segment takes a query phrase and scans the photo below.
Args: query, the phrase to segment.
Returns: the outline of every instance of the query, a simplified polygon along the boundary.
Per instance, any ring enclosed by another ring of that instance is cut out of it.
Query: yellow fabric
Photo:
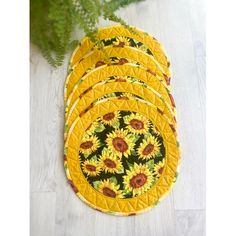
[[[112,82],[94,88],[86,93],[82,98],[79,98],[74,102],[72,107],[70,108],[66,122],[66,126],[71,127],[71,126],[74,121],[80,114],[83,111],[88,107],[90,106],[93,101],[105,95],[106,94],[112,93],[117,91],[122,92],[128,92],[137,95],[141,97],[145,100],[148,101],[157,107],[162,113],[163,111],[163,116],[170,122],[168,123],[175,125],[174,115],[170,107],[165,103],[160,95],[159,96],[153,92],[149,89],[142,86],[134,83],[134,84],[123,82]],[[120,100],[116,102],[123,101],[121,100]]]
[[[124,64],[126,65],[120,65],[105,67],[101,69],[99,69],[99,68],[84,76],[83,80],[82,82],[82,79],[80,83],[75,85],[72,92],[67,100],[66,107],[66,117],[68,112],[71,108],[73,104],[80,95],[81,94],[89,88],[95,84],[101,81],[106,79],[110,76],[114,75],[119,76],[126,76],[126,75],[135,77],[141,80],[151,87],[155,89],[163,98],[168,105],[171,106],[173,111],[175,110],[173,106],[172,105],[168,90],[164,84],[154,76],[143,69],[139,68],[135,66],[128,65]],[[76,76],[77,70],[75,70],[72,76],[71,74],[69,79],[73,79],[71,77],[77,78]]]
[[[180,154],[176,137],[172,131],[171,128],[165,118],[161,115],[152,107],[142,103],[132,100],[124,101],[110,102],[106,102],[95,106],[81,117],[77,117],[70,129],[68,137],[65,144],[66,154],[67,157],[64,163],[67,169],[67,178],[72,181],[78,196],[85,202],[94,208],[104,212],[112,213],[118,215],[130,215],[142,212],[154,206],[170,189],[174,181],[178,165]],[[137,197],[124,199],[111,198],[101,194],[97,191],[88,183],[81,170],[78,161],[78,151],[83,133],[95,119],[109,112],[117,111],[115,110],[129,110],[136,111],[148,117],[156,126],[160,132],[164,140],[166,151],[166,162],[162,175],[153,187],[143,194]]]
[[[64,152],[64,165],[68,181],[77,195],[90,206],[100,211],[116,215],[133,215],[145,211],[154,206],[167,194],[176,180],[180,158],[180,153],[176,130],[176,110],[173,98],[170,92],[170,77],[169,62],[159,42],[148,34],[134,27],[135,34],[121,25],[98,29],[99,40],[103,40],[104,46],[103,50],[98,49],[97,45],[92,42],[86,36],[72,54],[69,67],[69,74],[66,80],[64,90],[65,109]],[[116,175],[112,172],[105,172],[103,161],[110,158],[117,163]],[[132,186],[134,179],[142,173],[143,185],[137,182]],[[145,169],[146,172],[138,172],[138,168],[133,169],[136,164]],[[107,181],[111,181],[109,186]],[[100,185],[101,181],[104,186]]]
[[[120,36],[125,36],[133,38],[143,43],[148,46],[148,47],[154,55],[154,57],[158,63],[158,68],[170,78],[171,74],[169,68],[169,63],[162,47],[159,42],[156,41],[153,37],[146,33],[135,27],[133,28],[136,33],[132,33],[131,31],[126,28],[120,25],[115,25],[117,26],[113,26],[102,28],[101,27],[98,31],[98,37],[100,40],[113,37]],[[94,44],[88,37],[85,37],[77,48],[74,52],[72,56],[70,64],[73,66],[93,48]]]
[[[131,59],[138,62],[143,66],[141,67],[148,69],[152,71],[157,74],[156,75],[157,79],[161,81],[166,85],[166,82],[163,74],[157,67],[157,63],[155,59],[149,55],[145,54],[144,52],[134,48],[128,47],[123,48],[113,47],[107,47],[109,48],[104,48],[105,53],[111,57],[119,57],[129,59]],[[65,89],[64,93],[65,97],[65,101],[67,100],[73,89],[73,88],[86,71],[89,68],[99,61],[104,61],[104,52],[99,50],[95,50],[88,56],[84,57],[83,60],[78,63],[75,64],[72,69],[73,69],[72,73],[67,77],[65,84]],[[102,66],[103,67],[107,65]]]

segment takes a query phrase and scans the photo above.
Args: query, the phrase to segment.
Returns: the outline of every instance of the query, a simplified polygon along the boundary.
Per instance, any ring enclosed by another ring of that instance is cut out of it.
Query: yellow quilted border
[[[180,153],[175,135],[166,121],[163,116],[156,112],[154,108],[142,103],[140,103],[134,100],[125,100],[117,102],[111,102],[109,101],[95,106],[82,117],[77,118],[70,129],[68,139],[66,140],[65,147],[67,151],[65,163],[68,169],[66,173],[69,180],[72,181],[74,188],[81,199],[92,207],[103,212],[111,213],[112,212],[117,215],[128,215],[142,212],[154,206],[170,189],[174,181],[180,157]],[[137,197],[124,199],[116,199],[105,196],[94,189],[86,180],[80,168],[78,160],[78,149],[84,132],[93,121],[109,112],[113,112],[117,110],[125,110],[138,112],[149,118],[156,126],[160,132],[163,138],[166,151],[166,166],[164,167],[163,174],[154,186],[145,193]]]
[[[87,109],[86,110],[86,111],[79,114],[80,117],[85,113],[89,111],[91,108],[92,107],[100,103],[106,102],[109,101],[113,101],[117,102],[117,100],[122,100],[122,97],[118,96],[113,96],[115,97],[106,97],[100,98],[94,101],[93,104],[94,105]],[[148,101],[142,99],[137,97],[130,97],[127,99],[131,100],[135,100],[141,102],[139,103],[144,103],[157,109],[156,106]],[[69,128],[68,122],[70,118],[68,116],[65,123],[64,132],[64,140],[66,140],[68,133],[70,126]],[[176,132],[175,125],[172,125],[170,122],[170,124],[173,128],[172,127],[173,132],[177,133]],[[161,112],[159,111],[157,110],[157,112]],[[71,114],[67,115],[70,116],[70,115]],[[176,120],[175,121],[176,123]]]
[[[122,82],[111,82],[106,84],[95,87],[91,90],[86,93],[82,98],[78,98],[70,109],[66,121],[66,126],[70,128],[75,119],[87,108],[90,107],[91,103],[99,98],[103,97],[106,94],[117,92],[126,92],[137,95],[156,106],[156,112],[160,111],[168,121],[172,125],[176,126],[175,117],[170,108],[163,100],[161,96],[149,89],[139,84],[134,83]]]
[[[135,48],[126,47],[122,48],[114,47],[106,47],[108,48],[104,48],[105,53],[111,57],[119,57],[129,59],[131,59],[138,62],[139,63],[144,67],[156,74],[156,75],[160,81],[162,81],[167,86],[166,82],[165,77],[161,71],[157,68],[157,63],[155,59],[149,55],[144,53],[143,51],[138,50]],[[73,76],[73,72],[72,75],[67,77],[65,84],[64,97],[65,101],[67,100],[75,85],[78,81],[84,74],[88,68],[95,65],[98,61],[102,61],[105,59],[104,56],[104,52],[100,51],[101,50],[97,50],[85,57],[80,62],[75,64],[72,69],[76,71],[77,76]]]
[[[153,37],[148,34],[149,33],[144,32],[136,27],[132,27],[132,29],[137,33],[132,33],[131,31],[126,28],[120,25],[114,25],[116,26],[112,26],[101,28],[98,31],[98,38],[101,40],[118,36],[125,36],[130,37],[139,41],[146,45],[150,50],[159,64],[159,67],[162,68],[164,73],[169,77],[171,77],[171,74],[169,68],[169,62],[160,43]],[[75,64],[85,55],[93,48],[94,44],[88,37],[85,37],[81,42],[74,52],[71,58],[70,64],[73,65]]]
[[[175,113],[175,109],[173,101],[171,99],[171,95],[168,90],[161,81],[157,80],[156,77],[141,68],[129,65],[112,65],[107,67],[100,69],[99,68],[84,76],[82,80],[74,86],[73,91],[67,100],[66,107],[66,114],[71,108],[73,104],[80,95],[81,94],[95,84],[101,81],[106,79],[111,76],[129,76],[134,77],[141,80],[154,89],[162,96],[166,103],[170,105],[174,113]],[[76,77],[76,74],[71,75],[75,77]],[[77,71],[78,70],[73,71],[76,73]]]

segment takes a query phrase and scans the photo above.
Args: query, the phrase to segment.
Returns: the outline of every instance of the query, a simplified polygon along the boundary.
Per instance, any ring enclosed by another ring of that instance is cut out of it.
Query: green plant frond
[[[93,22],[94,20],[94,23],[97,23],[98,21],[98,19],[101,14],[101,5],[100,1],[88,0],[79,0],[80,3],[83,8],[88,14],[90,17]]]
[[[138,34],[137,33],[132,27],[127,24],[124,20],[113,13],[108,12],[104,14],[104,19],[106,19],[114,22],[119,23],[125,27],[131,32],[134,34]]]
[[[140,2],[140,0],[96,0],[30,0],[30,41],[38,47],[49,64],[55,67],[62,65],[65,55],[69,50],[73,50],[77,45],[79,41],[71,39],[72,32],[78,27],[83,30],[88,37],[94,42],[97,43],[99,49],[103,51],[106,58],[109,56],[105,54],[105,50],[103,50],[103,45],[98,43],[100,42],[97,34],[98,28],[99,17],[113,21],[122,24],[130,30],[133,29],[123,20],[114,14],[117,9],[124,7],[134,2]]]
[[[50,0],[50,5],[49,12],[48,16],[51,21],[51,23],[59,40],[61,45],[65,45],[64,46],[66,50],[67,45],[67,42],[71,40],[70,39],[73,28],[72,1],[70,0]]]
[[[77,23],[79,24],[80,28],[82,28],[86,34],[87,35],[91,38],[94,39],[96,32],[96,27],[98,20],[98,14],[96,17],[96,13],[94,16],[91,12],[88,11],[89,7],[85,4],[87,4],[85,1],[81,0],[80,1],[84,3],[80,4],[79,3],[78,1],[76,4],[76,8],[75,12],[76,12],[75,18]]]
[[[131,4],[132,3],[136,2],[140,2],[144,0],[105,0],[104,3],[104,7],[109,9],[110,12],[114,12],[119,9],[123,7],[125,7]]]
[[[31,0],[30,4],[30,17],[31,21],[30,30],[31,41],[40,48],[43,55],[52,66],[58,66],[62,64],[65,55],[69,48],[69,43],[71,40],[71,33],[74,28],[73,18],[72,11],[72,0]]]

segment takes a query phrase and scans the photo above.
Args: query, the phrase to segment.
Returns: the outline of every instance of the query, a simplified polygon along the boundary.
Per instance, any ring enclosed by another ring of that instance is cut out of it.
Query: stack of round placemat
[[[136,28],[128,29],[119,25],[98,30],[99,43],[93,43],[88,37],[84,38],[74,52],[70,62],[70,71],[65,84],[65,133],[64,164],[67,177],[76,194],[84,201],[92,207],[100,211],[116,215],[134,215],[150,208],[157,204],[160,200],[170,189],[172,185],[176,180],[180,154],[176,131],[176,111],[174,101],[170,91],[170,77],[169,62],[159,42],[148,34]]]

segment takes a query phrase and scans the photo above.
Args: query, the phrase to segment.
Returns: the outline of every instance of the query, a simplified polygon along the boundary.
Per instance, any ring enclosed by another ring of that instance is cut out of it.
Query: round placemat
[[[90,88],[97,83],[106,79],[111,76],[128,76],[135,77],[144,82],[148,85],[154,89],[161,95],[162,95],[166,102],[171,106],[173,111],[175,112],[175,104],[172,96],[169,89],[158,79],[153,75],[145,70],[136,66],[129,65],[125,64],[126,65],[113,65],[100,69],[94,70],[90,73],[81,78],[78,83],[74,86],[73,90],[66,102],[66,113],[68,112],[75,101],[81,94]]]
[[[65,144],[65,160],[64,162],[67,176],[75,192],[81,199],[94,208],[104,212],[119,215],[132,215],[146,210],[157,204],[160,200],[170,189],[176,178],[176,174],[180,155],[176,137],[165,118],[152,107],[134,100],[123,100],[118,102],[112,101],[108,101],[97,105],[93,107],[81,117],[77,117],[70,129],[68,137]],[[98,129],[97,123],[100,124]]]
[[[165,116],[168,121],[175,126],[175,115],[172,111],[170,107],[165,101],[162,96],[153,89],[149,88],[145,84],[136,82],[131,83],[127,82],[109,82],[92,88],[84,94],[77,99],[70,108],[67,116],[66,117],[66,126],[70,127],[76,118],[86,109],[91,107],[93,102],[99,98],[100,98],[107,94],[117,92],[124,92],[130,93],[136,95],[145,100],[155,105],[157,111],[161,112],[162,115]]]
[[[144,48],[148,48],[151,53],[159,64],[159,69],[170,78],[171,77],[169,67],[170,64],[164,52],[163,48],[159,42],[152,36],[151,37],[148,33],[141,30],[135,27],[132,27],[134,33],[133,33],[128,29],[123,26],[119,25],[115,25],[117,26],[111,26],[103,28],[98,29],[98,36],[99,40],[110,39],[118,36],[121,37],[127,37],[140,42],[146,47]],[[97,46],[87,37],[85,37],[81,42],[74,52],[71,58],[70,64],[70,68],[71,67],[78,62],[79,62],[82,57],[83,57],[92,50],[94,46]],[[124,43],[121,44],[124,45]]]
[[[167,86],[170,82],[167,76],[160,71],[157,67],[157,63],[155,59],[141,51],[134,48],[125,47],[125,48],[114,47],[104,48],[106,55],[110,55],[108,59],[104,56],[104,52],[99,50],[95,50],[94,52],[89,54],[89,56],[84,57],[77,63],[71,68],[71,72],[76,71],[76,77],[74,77],[72,72],[70,77],[69,75],[65,82],[65,92],[64,90],[65,99],[66,101],[69,96],[74,86],[78,81],[81,77],[95,69],[99,67],[102,67],[113,64],[117,64],[121,65],[127,63],[138,64],[146,68],[146,70],[154,75],[159,77]]]

